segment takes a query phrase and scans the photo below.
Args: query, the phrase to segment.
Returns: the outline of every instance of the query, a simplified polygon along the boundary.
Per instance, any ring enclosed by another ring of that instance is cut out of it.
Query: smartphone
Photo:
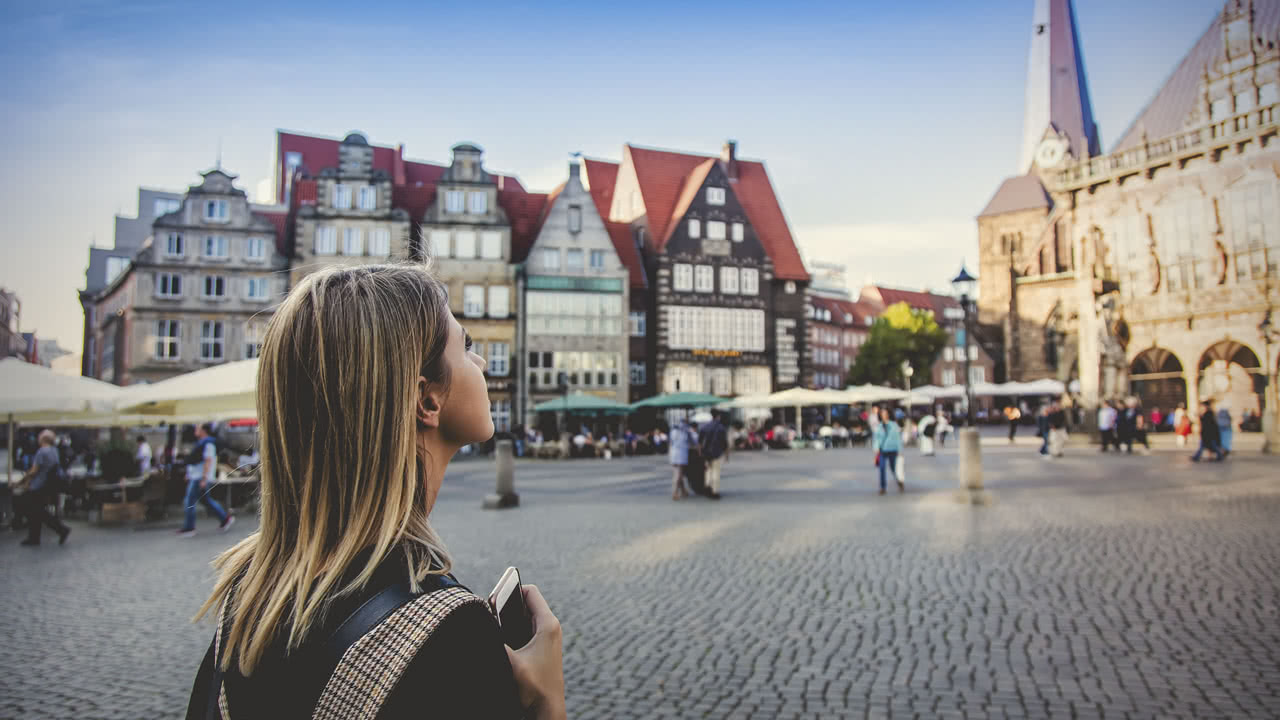
[[[490,606],[499,624],[501,636],[505,644],[513,649],[521,649],[532,639],[533,631],[531,615],[524,601],[519,572],[516,567],[508,567],[488,598]]]

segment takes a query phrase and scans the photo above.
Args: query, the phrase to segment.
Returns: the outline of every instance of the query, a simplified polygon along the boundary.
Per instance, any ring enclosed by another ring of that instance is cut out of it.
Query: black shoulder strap
[[[382,590],[370,598],[342,622],[323,644],[324,667],[316,669],[327,677],[341,660],[348,648],[398,609],[420,595],[412,593],[407,582],[399,582]],[[459,585],[451,576],[429,575],[423,582],[422,593]]]

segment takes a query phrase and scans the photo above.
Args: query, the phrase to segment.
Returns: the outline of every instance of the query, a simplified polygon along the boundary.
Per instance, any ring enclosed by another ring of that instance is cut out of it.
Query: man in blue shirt
[[[234,522],[235,518],[208,496],[216,479],[216,443],[212,435],[212,424],[206,423],[197,427],[196,432],[197,441],[187,458],[187,488],[184,500],[185,513],[183,527],[176,533],[181,537],[195,536],[196,512],[196,503],[202,503],[220,519],[219,529],[225,532]]]
[[[24,512],[28,519],[28,537],[19,544],[26,546],[39,546],[42,525],[47,525],[59,535],[59,544],[64,544],[71,529],[49,513],[47,507],[57,489],[56,487],[60,465],[60,459],[55,446],[56,437],[52,430],[45,429],[39,435],[39,449],[35,454],[30,468],[24,475],[20,484],[25,490],[21,497],[21,504]]]

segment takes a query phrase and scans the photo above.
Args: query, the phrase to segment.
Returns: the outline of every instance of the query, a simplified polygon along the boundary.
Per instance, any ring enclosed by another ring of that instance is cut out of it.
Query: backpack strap
[[[442,621],[455,609],[471,603],[485,604],[483,600],[461,586],[452,585],[419,596],[404,604],[392,606],[390,597],[385,602],[376,597],[365,604],[334,634],[346,638],[356,634],[354,642],[345,648],[315,707],[312,720],[373,720],[411,662]],[[377,617],[378,621],[372,626],[351,622],[358,614],[367,619]],[[326,644],[332,652],[337,644]]]

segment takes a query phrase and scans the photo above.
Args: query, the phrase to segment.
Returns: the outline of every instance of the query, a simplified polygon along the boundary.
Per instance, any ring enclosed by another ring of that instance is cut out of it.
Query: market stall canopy
[[[760,409],[768,407],[767,402],[768,395],[753,395],[751,396],[744,396],[722,403],[717,407],[723,409],[737,408],[742,409],[755,408]]]
[[[596,396],[583,393],[576,392],[571,394],[535,405],[533,409],[536,412],[568,412],[606,414],[627,414],[630,410],[630,406]]]
[[[32,423],[45,422],[47,418],[63,417],[69,419],[84,415],[105,414],[113,411],[118,400],[125,391],[120,387],[90,378],[57,374],[50,369],[14,358],[0,360],[0,419],[8,419],[20,423]]]
[[[841,392],[844,403],[850,404],[865,403],[874,403],[890,401],[899,401],[907,398],[908,393],[904,390],[889,387],[867,384],[848,388]]]
[[[630,408],[634,410],[642,408],[688,408],[712,406],[718,405],[724,402],[724,398],[718,396],[701,393],[687,392],[672,393],[657,395],[632,404]]]
[[[177,376],[154,384],[128,387],[115,408],[118,413],[144,415],[160,419],[170,419],[199,417],[206,421],[256,417],[256,392],[258,360],[253,359],[227,363]]]
[[[1007,394],[1032,395],[1063,395],[1066,391],[1066,387],[1064,383],[1053,379],[1047,378],[1024,383],[1006,383],[1005,386],[1018,386],[1017,392],[1010,392]]]
[[[822,392],[803,388],[793,388],[777,392],[762,398],[756,406],[772,408],[787,407],[798,407],[820,405],[828,405],[838,401],[831,400],[829,396]]]

